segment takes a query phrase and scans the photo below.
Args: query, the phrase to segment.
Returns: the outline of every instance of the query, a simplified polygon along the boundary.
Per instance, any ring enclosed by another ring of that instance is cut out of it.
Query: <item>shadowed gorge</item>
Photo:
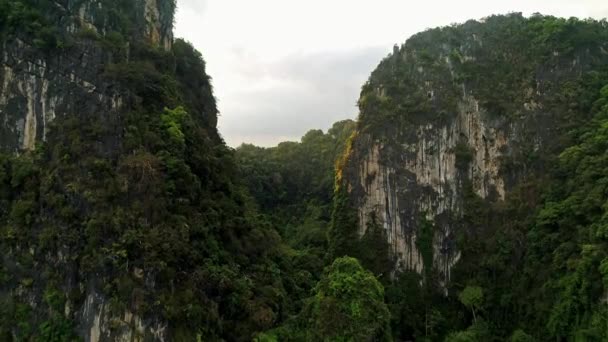
[[[312,129],[297,142],[284,142],[270,149],[245,143],[234,150],[226,146],[217,127],[219,111],[203,54],[173,34],[175,0],[0,0],[0,341],[601,341],[608,338],[608,213],[608,22],[512,13],[429,30],[414,35],[383,59],[362,87],[357,121],[341,120],[326,131]]]

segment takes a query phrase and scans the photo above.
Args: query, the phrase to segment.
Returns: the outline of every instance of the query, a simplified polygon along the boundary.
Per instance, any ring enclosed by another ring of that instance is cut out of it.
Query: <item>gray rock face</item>
[[[358,217],[360,235],[364,234],[372,211],[382,222],[396,263],[395,270],[412,270],[421,273],[425,267],[423,252],[419,243],[421,222],[431,221],[433,225],[432,266],[445,286],[450,280],[452,269],[461,257],[457,243],[458,230],[465,229],[460,223],[465,206],[465,192],[470,190],[488,204],[503,201],[512,189],[529,174],[542,172],[541,160],[544,154],[559,149],[560,143],[556,138],[564,129],[568,108],[560,103],[559,93],[562,86],[577,82],[596,66],[606,64],[606,48],[604,41],[593,47],[563,54],[557,51],[538,52],[543,58],[529,57],[524,54],[534,50],[530,42],[518,42],[519,46],[502,44],[495,34],[503,29],[499,23],[489,30],[486,23],[470,22],[460,27],[432,30],[415,36],[381,63],[362,90],[358,128],[341,174]],[[514,75],[521,71],[523,82],[517,83],[497,77],[494,70],[504,67],[503,60],[509,58],[528,64],[520,70],[518,65],[509,65]],[[496,79],[490,86],[506,93],[495,95],[482,78]],[[494,98],[505,98],[500,107],[492,106]],[[525,22],[525,18],[515,16],[504,21]]]
[[[55,118],[73,115],[98,115],[102,112],[109,117],[117,117],[125,100],[117,88],[102,78],[103,66],[116,60],[114,54],[97,42],[84,36],[83,31],[100,37],[119,30],[108,13],[108,9],[117,6],[111,1],[58,1],[53,2],[57,9],[49,20],[57,23],[61,30],[60,34],[70,44],[50,51],[44,51],[37,47],[25,33],[21,34],[17,28],[17,33],[3,40],[0,47],[0,150],[13,152],[33,149],[36,143],[45,139],[50,124]],[[165,49],[171,49],[172,39],[173,6],[170,0],[137,0],[132,3],[131,13],[138,14],[132,19],[136,29],[132,31],[133,37],[124,37],[133,40],[146,40]]]
[[[94,116],[106,121],[118,122],[122,113],[132,99],[129,93],[104,77],[104,67],[117,60],[116,54],[99,42],[104,36],[120,30],[107,11],[118,9],[112,0],[55,0],[55,11],[48,14],[48,20],[60,28],[59,34],[67,44],[50,50],[40,49],[25,32],[17,28],[14,33],[0,39],[0,152],[17,153],[34,149],[36,144],[46,139],[54,121],[76,116],[82,118]],[[111,308],[110,301],[98,291],[100,279],[89,279],[84,281],[75,276],[66,283],[67,288],[81,287],[87,295],[83,307],[75,307],[68,301],[65,308],[65,314],[75,318],[78,331],[85,341],[141,341],[146,340],[167,341],[167,324],[159,320],[146,321],[127,310],[118,314]],[[128,51],[130,42],[143,40],[165,50],[171,49],[173,38],[172,30],[174,6],[171,0],[135,0],[129,3],[127,15],[132,15],[131,37],[125,36]],[[36,289],[26,289],[21,286],[16,290],[15,295],[25,299],[34,309],[42,303],[42,293]],[[68,260],[65,256],[48,256],[47,261],[67,274],[75,274],[78,267]],[[100,39],[90,39],[92,34]],[[114,124],[116,130],[122,129]]]
[[[2,48],[2,64],[0,71],[0,148],[9,151],[32,150],[37,142],[44,140],[51,122],[56,118],[71,115],[92,115],[99,112],[117,116],[121,107],[122,99],[120,95],[99,79],[99,67],[105,60],[106,55],[91,43],[82,43],[77,49],[85,59],[71,54],[50,57],[40,56],[24,41],[16,39],[12,41],[4,41]]]
[[[168,324],[160,319],[149,320],[145,320],[126,309],[121,313],[117,314],[113,309],[107,298],[95,290],[91,285],[87,292],[85,303],[76,316],[79,323],[79,335],[83,337],[86,341],[122,341],[126,342],[139,341],[157,341],[161,342],[170,340],[168,336]]]
[[[397,268],[401,270],[413,270],[422,273],[424,267],[423,258],[417,246],[418,228],[422,219],[430,220],[435,223],[434,240],[434,266],[441,274],[445,282],[449,281],[451,269],[461,256],[454,242],[454,228],[450,222],[453,215],[461,215],[461,183],[464,178],[469,179],[476,194],[482,198],[505,199],[505,182],[500,171],[501,159],[513,141],[513,137],[494,122],[483,118],[485,114],[473,97],[463,97],[456,117],[446,125],[435,125],[431,123],[411,128],[417,140],[399,146],[398,160],[387,160],[386,155],[395,153],[393,148],[368,136],[359,138],[358,148],[366,148],[362,158],[356,162],[355,181],[350,183],[351,189],[355,189],[360,232],[363,236],[370,212],[375,212],[384,224],[393,254],[397,259]],[[463,170],[457,167],[455,148],[464,141],[471,148],[472,160],[469,166]]]

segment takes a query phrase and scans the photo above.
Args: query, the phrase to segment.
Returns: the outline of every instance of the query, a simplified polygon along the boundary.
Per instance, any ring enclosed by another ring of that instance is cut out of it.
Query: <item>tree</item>
[[[458,297],[462,304],[468,307],[472,312],[474,319],[474,323],[478,322],[477,321],[476,315],[476,311],[480,308],[483,302],[483,291],[481,287],[473,286],[467,286],[459,295]]]
[[[348,257],[344,257],[335,260],[333,264],[326,271],[316,288],[316,293],[311,303],[310,311],[311,315],[308,336],[314,336],[313,340],[351,341],[390,340],[389,326],[390,314],[387,306],[384,301],[384,289],[380,282],[369,272],[363,269],[356,259]]]
[[[357,254],[359,245],[358,220],[356,211],[353,206],[352,202],[344,185],[336,185],[336,189],[334,195],[334,204],[332,216],[328,233],[329,247],[329,255],[331,259],[348,255],[353,256]]]
[[[510,340],[512,342],[533,342],[534,338],[521,329],[518,329],[511,335]]]
[[[374,211],[372,211],[369,216],[369,221],[367,225],[367,229],[360,241],[359,254],[359,258],[364,267],[372,272],[383,281],[389,278],[394,266],[390,251],[390,248],[386,234]]]
[[[491,336],[489,328],[487,323],[482,320],[478,321],[480,322],[475,323],[468,328],[464,331],[455,332],[450,334],[446,337],[445,342],[483,342],[491,340]]]

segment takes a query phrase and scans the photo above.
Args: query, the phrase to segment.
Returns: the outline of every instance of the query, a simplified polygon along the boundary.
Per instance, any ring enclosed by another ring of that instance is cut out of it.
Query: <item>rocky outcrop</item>
[[[171,48],[173,37],[173,20],[175,5],[175,0],[134,0],[127,4],[112,0],[66,1],[55,0],[56,5],[66,14],[68,23],[65,29],[74,33],[83,28],[92,29],[103,35],[112,32],[119,32],[124,31],[122,20],[127,19],[131,22],[129,29],[132,39],[141,39],[162,47],[167,50]]]
[[[469,22],[464,25],[432,30],[416,35],[383,61],[364,87],[361,96],[358,132],[341,173],[358,218],[360,235],[364,235],[371,212],[382,221],[398,270],[412,270],[421,273],[425,267],[424,256],[419,240],[422,221],[430,221],[433,227],[432,266],[445,286],[449,281],[452,269],[461,256],[456,236],[469,228],[460,223],[466,207],[466,193],[471,192],[488,204],[503,201],[512,189],[529,174],[542,172],[543,157],[560,146],[557,136],[566,129],[564,124],[568,109],[560,106],[560,87],[585,77],[589,70],[604,64],[606,47],[599,45],[565,53],[547,47],[548,51],[535,51],[531,41],[512,44],[500,36],[510,24],[543,18],[526,19],[517,14],[509,17],[490,18],[485,22]],[[500,67],[511,68],[503,75],[498,75]],[[508,61],[530,64],[520,70],[519,66]],[[529,57],[531,50],[540,57]]]
[[[18,153],[34,150],[37,145],[47,140],[55,122],[76,118],[81,122],[100,122],[108,129],[105,150],[115,154],[119,153],[119,137],[123,129],[120,124],[123,115],[137,99],[130,90],[107,77],[107,66],[118,62],[129,63],[131,46],[143,43],[166,52],[172,48],[173,40],[172,28],[175,3],[171,0],[136,0],[132,1],[92,0],[83,1],[55,0],[48,11],[40,14],[40,26],[52,33],[52,45],[44,44],[23,22],[14,27],[0,27],[0,48],[0,152]],[[90,275],[79,274],[78,256],[74,250],[60,245],[58,256],[41,256],[35,247],[30,247],[29,258],[41,258],[43,264],[31,265],[24,283],[2,284],[0,296],[11,295],[28,304],[34,312],[27,318],[35,327],[40,324],[44,315],[44,290],[46,286],[44,275],[36,274],[37,267],[57,269],[65,278],[65,283],[55,284],[60,288],[82,293],[84,300],[66,300],[64,315],[74,322],[74,327],[85,341],[140,341],[147,340],[168,341],[167,323],[156,316],[143,318],[133,313],[132,307],[116,309],[102,292],[107,275],[102,274]],[[22,254],[18,249],[3,251],[3,263],[7,270],[15,270],[23,266],[10,256]],[[55,144],[60,145],[62,137],[56,137]],[[38,233],[45,227],[37,227]],[[111,38],[116,45],[111,45]]]
[[[84,337],[85,341],[122,341],[126,342],[150,340],[157,341],[169,341],[167,323],[161,320],[157,320],[147,321],[127,310],[119,314],[112,308],[107,298],[91,287],[89,291],[84,304],[77,316],[80,323],[80,336]]]
[[[135,0],[123,9],[113,1],[57,1],[53,2],[53,11],[45,14],[49,23],[57,24],[58,29],[55,33],[61,42],[49,49],[41,49],[30,35],[19,27],[13,28],[14,32],[3,39],[0,48],[0,150],[11,151],[32,150],[37,142],[43,141],[54,118],[72,115],[98,115],[103,112],[109,117],[116,117],[121,109],[125,93],[103,78],[104,66],[116,61],[119,56],[99,42],[107,35],[122,36],[128,46],[129,41],[147,41],[166,50],[171,49],[174,4],[173,0]],[[127,29],[121,21],[125,16],[131,22]],[[128,56],[128,52],[123,51],[119,54]]]
[[[4,41],[2,48],[2,66],[0,70],[0,137],[0,148],[9,151],[32,150],[36,143],[45,139],[51,123],[55,118],[73,114],[84,115],[102,112],[108,115],[117,115],[123,100],[117,91],[113,90],[111,85],[101,80],[99,67],[105,60],[106,55],[91,43],[82,43],[78,50],[85,59],[69,54],[50,57],[38,55],[28,43],[19,39],[12,41]]]
[[[393,254],[398,260],[398,268],[414,270],[421,273],[424,267],[423,258],[417,247],[417,228],[422,219],[435,221],[434,246],[434,267],[442,273],[445,280],[449,280],[450,269],[459,260],[459,253],[454,243],[454,227],[450,224],[452,216],[461,213],[461,189],[463,177],[470,180],[475,193],[483,198],[505,199],[505,182],[500,173],[500,162],[511,141],[509,135],[494,123],[483,119],[484,113],[476,100],[470,97],[463,97],[457,114],[453,121],[446,125],[425,124],[415,128],[416,143],[400,145],[400,157],[397,163],[387,162],[383,157],[391,147],[368,136],[365,143],[361,141],[356,145],[366,149],[361,160],[357,162],[357,184],[350,187],[358,189],[357,208],[360,227],[367,227],[370,212],[376,212],[384,224]],[[457,157],[455,151],[460,146],[470,147],[471,161],[464,170],[457,167]],[[361,236],[366,230],[360,229]]]

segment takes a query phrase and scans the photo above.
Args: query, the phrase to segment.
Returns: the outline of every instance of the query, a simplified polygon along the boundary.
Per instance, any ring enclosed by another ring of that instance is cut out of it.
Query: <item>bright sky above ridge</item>
[[[602,18],[608,17],[608,0],[422,0],[416,1],[394,0],[178,0],[179,7],[176,20],[176,35],[189,41],[203,53],[219,104],[220,113],[219,124],[220,131],[229,145],[235,147],[244,142],[269,147],[286,140],[298,140],[306,131],[317,128],[325,130],[335,121],[357,117],[356,102],[362,85],[381,59],[389,53],[395,43],[401,44],[411,35],[425,29],[508,12],[523,12],[526,16],[536,12],[548,15]]]

